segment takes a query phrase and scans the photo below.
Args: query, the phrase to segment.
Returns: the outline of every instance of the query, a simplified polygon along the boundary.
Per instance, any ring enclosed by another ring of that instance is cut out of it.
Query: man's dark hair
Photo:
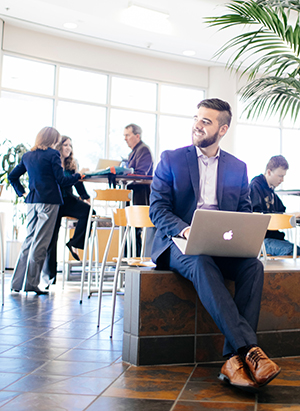
[[[229,103],[226,102],[216,98],[211,98],[213,99],[206,99],[201,101],[197,106],[197,108],[203,107],[216,110],[220,112],[218,116],[218,120],[219,126],[226,124],[230,126],[232,115],[231,107],[230,107]]]
[[[139,126],[133,123],[128,125],[124,128],[127,129],[131,127],[132,129],[132,133],[135,135],[139,134],[141,138],[142,134],[142,128]]]
[[[281,155],[277,155],[272,157],[271,158],[267,164],[266,168],[266,172],[268,170],[272,171],[280,167],[284,169],[284,170],[288,170],[289,169],[289,165],[287,161],[284,156]]]

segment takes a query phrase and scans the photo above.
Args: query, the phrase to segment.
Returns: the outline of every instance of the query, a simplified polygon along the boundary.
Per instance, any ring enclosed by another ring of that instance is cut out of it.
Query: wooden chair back
[[[268,226],[268,230],[277,230],[288,229],[292,228],[296,226],[296,220],[294,215],[286,214],[284,214],[270,213],[271,218]]]
[[[268,227],[268,230],[274,231],[277,230],[294,229],[293,232],[293,253],[292,258],[295,259],[297,258],[297,252],[296,229],[296,219],[295,215],[286,214],[270,213],[269,214],[271,217]],[[264,243],[263,242],[262,247],[263,260],[267,262],[267,258],[266,249]],[[269,256],[269,258],[278,258],[278,256]],[[292,257],[290,256],[280,256],[283,257]]]
[[[127,223],[129,227],[142,228],[154,227],[154,226],[150,219],[149,214],[149,206],[142,206],[137,205],[133,206],[129,206],[125,208]]]
[[[94,190],[95,194],[94,200],[105,201],[130,202],[132,198],[132,192],[131,190],[123,189],[107,189],[103,190],[99,189],[95,189],[97,190]]]
[[[115,209],[113,210],[112,211],[112,216],[114,224],[114,226],[122,227],[126,227],[127,223],[125,209]]]

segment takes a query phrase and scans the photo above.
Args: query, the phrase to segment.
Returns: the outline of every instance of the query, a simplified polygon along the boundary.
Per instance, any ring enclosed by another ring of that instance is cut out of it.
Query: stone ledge
[[[136,365],[174,364],[222,361],[222,349],[224,338],[207,312],[202,305],[191,283],[179,275],[169,271],[162,271],[151,269],[134,268],[126,271],[124,322],[123,360]],[[282,261],[278,264],[273,262],[265,266],[265,280],[262,299],[261,312],[258,328],[258,336],[259,344],[271,357],[299,355],[300,346],[300,261],[298,265],[289,263],[284,267]],[[227,286],[232,294],[234,291],[234,283],[228,281]]]

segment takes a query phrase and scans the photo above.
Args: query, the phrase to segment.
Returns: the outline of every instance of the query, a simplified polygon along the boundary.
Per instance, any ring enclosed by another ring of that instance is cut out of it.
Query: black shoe
[[[48,283],[45,287],[45,290],[49,290],[50,289],[50,285],[55,285],[56,283],[56,276],[52,278],[51,278]]]
[[[79,255],[75,252],[74,251],[72,245],[68,243],[66,245],[68,248],[71,254],[75,260],[80,261],[80,259]]]
[[[33,286],[28,284],[29,285],[25,286],[24,292],[25,290],[25,292],[29,292],[33,291],[34,292],[38,295],[47,295],[48,293],[48,291],[43,291],[38,288],[38,286]]]
[[[21,291],[16,289],[11,288],[11,292],[15,292],[19,293]]]

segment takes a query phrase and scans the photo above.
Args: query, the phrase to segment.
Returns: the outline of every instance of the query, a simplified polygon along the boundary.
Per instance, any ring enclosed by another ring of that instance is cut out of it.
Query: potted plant
[[[241,89],[242,100],[247,102],[246,110],[248,117],[257,117],[261,114],[273,114],[278,113],[281,119],[288,115],[295,120],[299,114],[300,106],[300,7],[299,0],[234,0],[226,4],[228,13],[220,16],[205,18],[210,26],[218,26],[220,30],[229,29],[238,25],[244,29],[241,34],[234,37],[221,47],[215,56],[219,56],[228,51],[232,53],[227,64],[228,68],[242,71],[242,75],[247,75],[248,81],[247,85]]]
[[[13,169],[20,162],[23,155],[28,149],[25,145],[21,143],[14,146],[10,140],[6,139],[0,146],[1,169],[0,172],[0,184],[7,189],[5,190],[11,189],[12,191],[13,201],[12,236],[12,241],[7,241],[6,246],[6,268],[12,268],[18,255],[21,245],[22,244],[18,241],[19,227],[24,224],[26,215],[21,206],[24,202],[24,198],[19,198],[12,188],[8,178],[9,174]],[[21,177],[21,183],[26,187],[28,187],[28,176],[27,173]]]

